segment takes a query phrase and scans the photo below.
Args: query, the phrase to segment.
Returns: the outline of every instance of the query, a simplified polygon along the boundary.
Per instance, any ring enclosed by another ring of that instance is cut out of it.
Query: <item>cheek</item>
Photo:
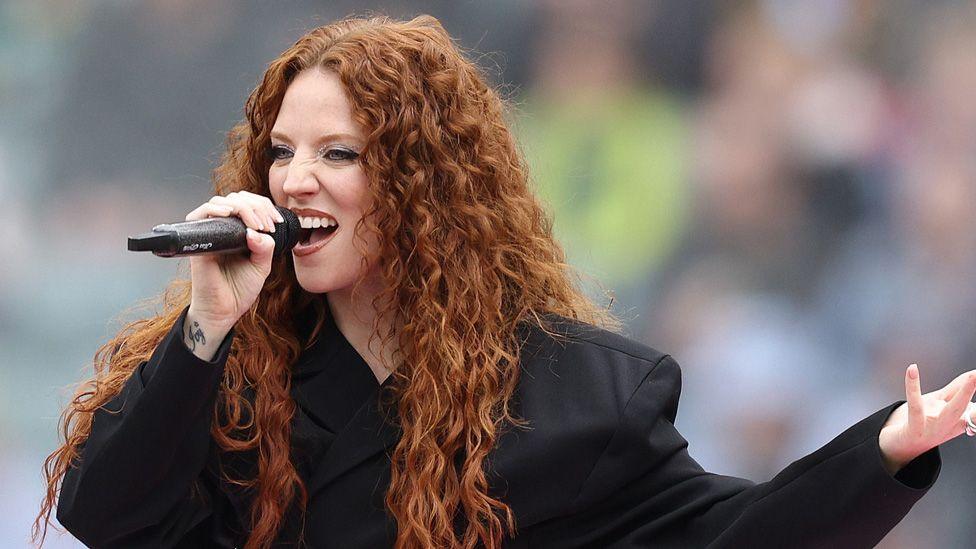
[[[286,202],[282,189],[284,178],[284,174],[280,173],[280,171],[273,168],[269,170],[268,181],[269,189],[273,200],[276,204],[280,205]]]
[[[366,176],[360,172],[348,178],[344,179],[341,186],[337,186],[335,196],[336,200],[342,205],[342,209],[346,214],[347,220],[351,220],[353,227],[358,227],[357,235],[354,235],[358,245],[364,245],[368,255],[375,260],[375,253],[379,248],[378,236],[368,229],[368,225],[375,225],[377,221],[375,213],[369,221],[362,219],[370,209],[372,204]],[[359,220],[364,223],[359,228]]]
[[[358,210],[363,214],[369,209],[370,203],[370,193],[368,187],[368,179],[360,168],[349,180],[346,188],[349,202]]]

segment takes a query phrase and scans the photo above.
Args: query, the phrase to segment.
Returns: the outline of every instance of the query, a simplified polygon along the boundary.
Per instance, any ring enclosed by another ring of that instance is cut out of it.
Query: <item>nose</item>
[[[282,186],[282,191],[286,194],[296,196],[315,194],[318,192],[319,184],[314,172],[314,163],[310,162],[293,161],[289,164],[287,173]]]

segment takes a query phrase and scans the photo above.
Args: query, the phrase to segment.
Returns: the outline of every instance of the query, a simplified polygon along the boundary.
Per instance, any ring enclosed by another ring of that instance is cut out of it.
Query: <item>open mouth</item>
[[[332,225],[334,226],[315,228],[301,228],[299,235],[299,242],[304,245],[309,245],[320,241],[326,238],[338,229],[338,225]]]

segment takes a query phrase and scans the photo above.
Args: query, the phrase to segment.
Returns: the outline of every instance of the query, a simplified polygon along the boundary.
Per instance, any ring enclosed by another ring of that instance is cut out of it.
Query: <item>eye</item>
[[[339,148],[333,148],[322,151],[322,156],[326,159],[332,161],[351,161],[358,158],[359,154],[350,150]]]
[[[273,161],[281,160],[285,158],[291,154],[291,151],[286,147],[278,145],[274,145],[266,149],[266,154],[269,159]]]

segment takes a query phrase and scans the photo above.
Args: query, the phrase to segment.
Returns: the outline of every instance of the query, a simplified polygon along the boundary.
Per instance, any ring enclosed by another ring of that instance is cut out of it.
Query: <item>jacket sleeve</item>
[[[874,547],[904,516],[936,481],[942,465],[938,446],[916,458],[893,476],[883,466],[878,435],[889,414],[904,401],[888,405],[862,420],[814,452],[794,462],[770,480],[762,483],[706,472],[687,452],[688,443],[674,427],[681,384],[680,366],[667,355],[649,371],[626,404],[618,427],[581,489],[572,518],[543,525],[532,534],[532,547],[680,547],[684,548],[781,547]],[[720,405],[740,405],[730,401]]]
[[[235,331],[228,332],[212,362],[201,360],[185,346],[182,336],[187,307],[148,360],[140,364],[115,398],[95,412],[90,435],[81,448],[80,459],[69,468],[62,482],[56,515],[59,522],[79,540],[91,547],[173,547],[186,541],[191,530],[200,525],[192,535],[206,535],[202,524],[213,512],[215,487],[202,476],[211,447],[210,429],[215,398]]]

